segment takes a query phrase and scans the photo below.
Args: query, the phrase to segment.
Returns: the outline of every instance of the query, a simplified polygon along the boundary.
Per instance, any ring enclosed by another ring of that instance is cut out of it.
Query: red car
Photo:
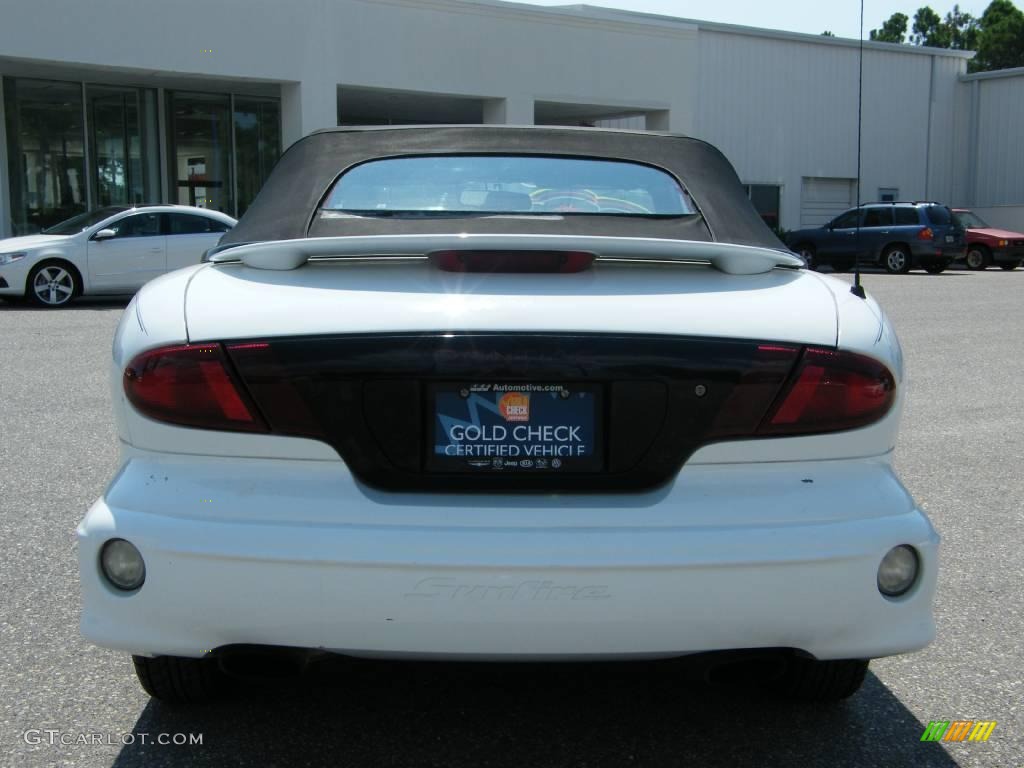
[[[983,270],[995,263],[1005,270],[1012,270],[1020,266],[1024,260],[1024,234],[991,227],[976,214],[966,209],[953,209],[955,216],[967,232],[967,249],[965,259],[968,268],[974,270]]]

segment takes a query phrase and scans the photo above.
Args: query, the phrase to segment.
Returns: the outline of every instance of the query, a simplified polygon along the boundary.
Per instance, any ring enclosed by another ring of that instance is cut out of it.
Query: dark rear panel
[[[361,481],[381,489],[399,491],[608,492],[651,488],[671,479],[697,448],[713,441],[753,435],[793,369],[800,347],[743,341],[637,335],[457,334],[342,336],[228,343],[228,354],[273,433],[321,439],[334,447]],[[564,386],[568,396],[583,398],[587,408],[586,460],[536,464],[461,467],[456,471],[435,455],[438,392],[451,403],[451,393],[492,385]]]

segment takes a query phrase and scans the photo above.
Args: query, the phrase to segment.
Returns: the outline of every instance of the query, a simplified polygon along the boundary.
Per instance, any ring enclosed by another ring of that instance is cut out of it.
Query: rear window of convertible
[[[558,215],[611,215],[647,217],[677,217],[696,213],[696,207],[678,181],[666,172],[647,165],[615,160],[523,155],[446,155],[398,157],[365,162],[348,170],[335,182],[322,208],[323,214],[436,216],[476,214]]]

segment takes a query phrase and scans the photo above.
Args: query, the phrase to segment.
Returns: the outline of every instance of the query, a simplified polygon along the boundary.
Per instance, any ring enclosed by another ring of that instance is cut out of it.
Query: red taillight
[[[127,398],[139,412],[155,420],[186,426],[218,430],[266,432],[266,427],[248,398],[237,384],[220,344],[204,344],[159,348],[137,355],[124,371],[124,387]]]
[[[429,256],[430,262],[443,271],[460,272],[536,273],[540,272],[563,273],[573,273],[582,271],[590,267],[596,258],[592,253],[569,251],[483,251],[473,250],[459,251],[432,252]]]
[[[787,435],[820,433],[852,429],[865,426],[881,419],[890,409],[895,399],[895,381],[890,371],[882,364],[868,357],[854,353],[812,348],[807,348],[804,353],[791,384],[769,412],[758,431],[761,435]]]
[[[927,226],[919,231],[917,235],[917,239],[926,241],[930,241],[934,239],[934,233],[932,229]]]

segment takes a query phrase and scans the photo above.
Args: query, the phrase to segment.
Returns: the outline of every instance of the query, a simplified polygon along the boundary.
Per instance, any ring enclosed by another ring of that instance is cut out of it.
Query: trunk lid
[[[834,347],[838,333],[834,297],[818,278],[807,271],[778,269],[754,275],[728,275],[704,265],[680,264],[601,263],[600,258],[591,270],[574,274],[496,274],[443,272],[423,262],[377,260],[357,262],[313,261],[291,271],[264,271],[236,263],[212,264],[193,275],[185,298],[189,341],[221,341],[230,339],[405,332],[506,331],[529,332],[637,333],[714,338],[756,339]]]

